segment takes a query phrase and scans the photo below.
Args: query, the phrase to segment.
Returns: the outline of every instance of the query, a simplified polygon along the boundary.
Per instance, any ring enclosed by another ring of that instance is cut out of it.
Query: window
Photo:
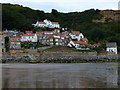
[[[53,41],[53,39],[50,39],[50,41]]]
[[[58,43],[55,44],[58,45]]]
[[[11,42],[11,44],[14,44],[14,42]]]
[[[58,41],[58,39],[55,39],[55,41]]]
[[[15,43],[18,44],[20,44],[20,42]]]
[[[53,43],[50,43],[50,45],[53,45]]]

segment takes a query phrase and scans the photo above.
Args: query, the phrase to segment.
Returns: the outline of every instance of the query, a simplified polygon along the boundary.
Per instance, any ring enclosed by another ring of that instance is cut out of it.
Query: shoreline
[[[5,57],[0,60],[0,63],[97,63],[112,62],[119,62],[120,61],[120,57],[99,57],[101,56],[93,57],[47,57],[43,59],[39,57],[35,57],[35,56],[32,58],[28,56],[23,56],[25,57]]]
[[[96,52],[83,52],[71,51],[73,52],[67,51],[50,51],[49,50],[39,53],[19,53],[15,54],[3,53],[2,57],[0,57],[0,62],[3,63],[90,63],[105,62],[119,62],[120,58],[120,54],[106,53],[99,54]]]

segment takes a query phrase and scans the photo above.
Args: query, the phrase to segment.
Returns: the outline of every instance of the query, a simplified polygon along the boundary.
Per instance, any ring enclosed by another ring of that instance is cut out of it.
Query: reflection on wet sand
[[[79,63],[75,64],[75,63],[73,64],[3,64],[3,74],[2,72],[3,80],[3,88],[117,88],[118,68],[118,66],[114,66],[112,65],[117,63]]]

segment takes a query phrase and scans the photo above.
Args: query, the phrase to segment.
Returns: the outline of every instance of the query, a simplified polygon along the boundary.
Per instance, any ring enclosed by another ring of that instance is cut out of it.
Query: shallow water
[[[82,63],[64,64],[52,64],[54,63],[49,64],[45,64],[41,63],[43,64],[3,64],[2,67],[2,87],[5,88],[117,88],[118,86],[118,63]]]

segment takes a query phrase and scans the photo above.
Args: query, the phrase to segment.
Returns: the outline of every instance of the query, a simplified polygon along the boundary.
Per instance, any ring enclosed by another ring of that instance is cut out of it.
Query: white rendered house
[[[116,42],[110,42],[106,43],[107,48],[106,49],[107,52],[115,52],[113,53],[117,54],[117,46]]]
[[[21,37],[21,41],[24,42],[37,42],[38,40],[38,38],[36,34],[23,34]]]
[[[80,41],[83,37],[84,39],[84,35],[81,33],[80,32],[80,31],[73,31],[69,34],[72,40],[73,39],[77,39],[77,41]]]
[[[81,49],[88,45],[88,43],[80,41],[70,41],[67,46],[71,47],[75,47],[77,49]]]
[[[33,27],[43,27],[56,28],[60,28],[60,24],[57,22],[52,22],[49,20],[46,19],[42,22],[37,21],[36,24],[31,24],[35,26]]]

